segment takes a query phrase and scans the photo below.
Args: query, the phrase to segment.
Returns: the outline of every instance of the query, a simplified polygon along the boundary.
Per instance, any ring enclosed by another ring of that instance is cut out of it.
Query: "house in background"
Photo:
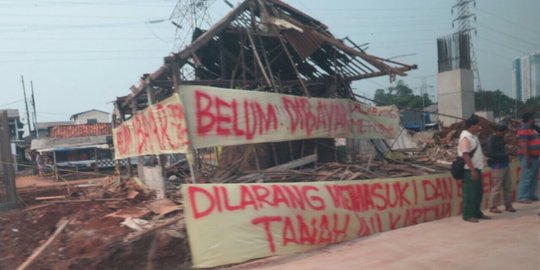
[[[109,117],[109,113],[102,111],[94,109],[93,109],[91,110],[90,110],[75,114],[70,117],[70,120],[75,124],[85,124],[106,123],[110,123]]]
[[[62,168],[63,171],[77,171],[85,168],[97,170],[105,168],[113,168],[115,164],[113,159],[112,136],[112,129],[110,123],[98,123],[94,124],[64,125],[51,127],[47,138],[32,139],[31,149],[36,151],[48,157],[55,169]]]
[[[20,120],[20,115],[18,109],[7,109],[8,122],[10,133],[10,146],[13,159],[14,165],[15,170],[17,170],[17,164],[24,161],[24,141],[23,137],[24,129],[23,130],[24,125]]]
[[[5,111],[7,111],[9,128],[10,130],[10,137],[12,142],[17,141],[22,141],[23,139],[23,135],[24,131],[23,128],[24,126],[20,120],[20,115],[18,110],[16,109],[9,109]]]

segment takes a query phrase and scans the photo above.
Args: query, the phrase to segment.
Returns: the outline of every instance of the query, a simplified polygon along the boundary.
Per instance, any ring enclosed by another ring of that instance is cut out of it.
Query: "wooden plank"
[[[302,158],[298,159],[282,164],[269,168],[263,171],[277,171],[291,169],[306,165],[317,161],[317,155],[315,154],[311,154],[313,155],[306,156]]]
[[[57,228],[55,232],[49,238],[46,242],[33,252],[31,256],[24,261],[16,270],[23,270],[28,268],[39,256],[58,236],[65,228],[69,222],[68,220],[63,220]]]
[[[90,199],[72,200],[65,200],[47,201],[43,203],[47,203],[50,204],[59,203],[83,203],[90,202],[88,203],[95,202],[108,202],[121,201],[125,199],[121,198],[111,198],[109,199]]]
[[[39,197],[35,197],[35,200],[39,201],[46,200],[53,200],[64,199],[67,197],[64,195],[60,195],[62,196],[49,196]]]
[[[157,230],[174,224],[184,219],[183,215],[180,215],[167,220],[163,223],[145,231],[140,232],[138,233],[129,235],[125,240],[124,238],[124,244],[128,245],[139,239],[143,236],[151,232],[153,232]]]
[[[388,159],[391,161],[399,164],[403,164],[407,165],[420,169],[430,172],[435,173],[436,171],[436,170],[423,166],[417,165],[412,163],[396,160],[392,159]]]
[[[161,215],[165,215],[169,213],[183,209],[184,208],[180,205],[179,205],[168,199],[164,198],[165,199],[160,199],[149,203],[147,206],[150,210],[156,214]]]
[[[25,212],[35,210],[47,207],[51,205],[52,204],[36,204],[38,205],[34,205],[26,208],[21,211]]]
[[[129,208],[125,208],[109,214],[105,216],[108,217],[115,217],[124,218],[124,219],[129,217],[136,218],[142,218],[147,216],[151,214],[151,211],[147,209],[143,209],[135,207],[131,207]]]

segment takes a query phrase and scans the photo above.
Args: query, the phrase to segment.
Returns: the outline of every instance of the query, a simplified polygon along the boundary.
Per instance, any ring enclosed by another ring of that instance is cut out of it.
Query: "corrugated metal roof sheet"
[[[109,115],[110,113],[103,111],[95,109],[91,109],[91,110],[84,111],[76,114],[74,114],[69,118],[72,119],[80,115],[85,114],[91,112],[99,112],[104,114]]]
[[[110,123],[98,123],[94,124],[90,124],[70,125],[56,126],[51,128],[49,135],[50,138],[69,138],[80,137],[93,136],[108,135],[112,135],[112,128]]]
[[[46,151],[50,151],[69,150],[85,148],[108,148],[107,140],[107,136],[103,135],[104,136],[91,136],[72,138],[50,138],[36,139],[32,140],[31,145],[31,150]]]

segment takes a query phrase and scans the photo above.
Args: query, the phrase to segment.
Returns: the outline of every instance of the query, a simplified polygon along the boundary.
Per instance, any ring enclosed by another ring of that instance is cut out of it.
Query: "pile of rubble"
[[[426,155],[431,157],[431,161],[445,164],[449,164],[450,161],[454,160],[457,155],[457,145],[460,134],[465,129],[464,122],[458,122],[442,129],[439,133],[435,133],[432,139],[424,145],[424,150]],[[508,151],[511,155],[516,155],[518,149],[517,136],[517,130],[521,124],[521,122],[515,120],[509,121],[509,130],[506,132],[505,137],[506,146]],[[480,126],[482,127],[478,135],[479,138],[484,150],[486,149],[485,144],[489,135],[493,134],[495,131],[496,124],[484,118],[476,116],[480,121]]]
[[[108,178],[98,183],[93,183],[77,189],[65,187],[45,196],[38,192],[26,208],[5,213],[0,216],[0,255],[0,269],[158,269],[188,269],[191,264],[189,249],[183,219],[182,206],[168,199],[153,200],[153,194],[135,179]],[[27,198],[32,193],[26,192]]]

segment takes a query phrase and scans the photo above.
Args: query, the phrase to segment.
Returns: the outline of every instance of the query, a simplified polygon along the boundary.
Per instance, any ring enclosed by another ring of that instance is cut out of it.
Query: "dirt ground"
[[[191,262],[185,229],[182,219],[162,228],[141,233],[121,225],[124,218],[106,216],[118,210],[130,207],[143,208],[145,200],[126,200],[106,199],[102,201],[88,200],[89,194],[98,194],[103,197],[100,184],[104,179],[81,180],[63,183],[26,176],[16,180],[21,209],[0,213],[0,270],[15,269],[52,235],[60,221],[64,219],[69,221],[68,225],[43,253],[27,269],[145,269],[189,269]],[[182,215],[181,211],[167,216],[148,215],[142,218],[155,226]],[[40,196],[57,196],[60,195],[66,196],[65,203],[45,203],[34,200]]]

